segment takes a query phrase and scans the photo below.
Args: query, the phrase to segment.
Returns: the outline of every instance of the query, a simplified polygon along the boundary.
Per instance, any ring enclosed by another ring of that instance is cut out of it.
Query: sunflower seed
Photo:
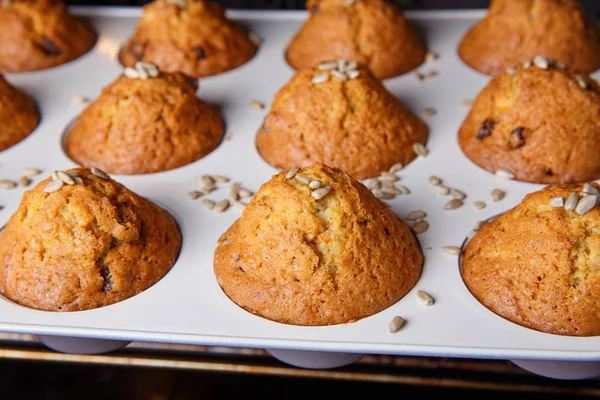
[[[325,82],[329,80],[329,76],[327,73],[323,73],[323,74],[316,75],[312,78],[312,82],[316,84],[324,83]]]
[[[432,78],[438,75],[438,71],[434,70],[432,70],[430,71],[425,74],[425,78]]]
[[[85,104],[89,102],[89,100],[87,97],[83,96],[74,96],[71,100],[71,104]]]
[[[451,188],[449,193],[452,197],[454,199],[463,200],[467,197],[466,193],[454,188]]]
[[[377,198],[384,200],[390,200],[395,198],[397,194],[391,193],[389,191],[379,190],[374,190],[373,193]]]
[[[476,210],[480,210],[485,208],[486,207],[486,203],[482,201],[475,201],[474,203],[473,201],[473,206]]]
[[[260,46],[262,43],[262,39],[258,36],[255,34],[251,32],[248,36],[250,41],[256,46]]]
[[[139,78],[138,71],[135,69],[131,67],[126,67],[123,71],[123,75],[131,79],[135,79]]]
[[[204,185],[209,186],[213,186],[215,185],[215,181],[214,178],[208,175],[203,175],[202,174],[201,179]]]
[[[575,209],[575,212],[580,215],[584,215],[585,214],[593,208],[595,207],[597,202],[598,198],[596,195],[586,195],[580,199]]]
[[[189,198],[193,200],[197,199],[203,195],[205,193],[203,193],[199,191],[190,191],[188,194]]]
[[[394,182],[398,181],[399,179],[396,175],[390,172],[384,171],[385,172],[381,172],[379,179],[383,181]]]
[[[461,248],[456,246],[442,246],[442,249],[444,253],[451,255],[459,255],[461,252]]]
[[[136,66],[137,75],[138,73],[138,78],[142,80],[145,80],[149,78],[149,75],[147,71],[143,68],[137,68]]]
[[[451,200],[444,205],[444,209],[447,210],[454,210],[462,206],[463,205],[463,201],[458,199],[455,199]]]
[[[426,220],[422,220],[418,222],[412,227],[413,232],[418,235],[424,233],[428,230],[429,226],[429,225]]]
[[[110,178],[108,174],[102,170],[98,168],[94,167],[92,167],[90,171],[92,174],[104,180],[109,180]]]
[[[420,303],[426,306],[430,306],[434,305],[435,301],[434,301],[433,297],[424,291],[418,289],[417,293],[417,297]]]
[[[408,195],[411,193],[409,189],[405,186],[396,183],[394,186],[400,193],[402,195]]]
[[[388,326],[388,329],[389,333],[395,333],[399,331],[403,326],[405,322],[403,318],[399,316],[395,316],[391,321]]]
[[[332,61],[330,62],[324,62],[318,65],[320,66],[316,67],[320,70],[330,70],[335,69],[338,67],[338,63],[336,61]]]
[[[64,184],[63,181],[59,180],[53,180],[55,181],[51,181],[44,189],[44,192],[49,193],[51,193],[61,189],[62,188]]]
[[[355,61],[348,61],[342,72],[347,72],[355,70],[358,68],[358,63]]]
[[[295,175],[295,179],[299,181],[304,184],[308,185],[310,183],[310,179],[304,176],[300,175]]]
[[[417,156],[424,157],[425,157],[428,155],[428,151],[426,147],[422,144],[420,143],[416,143],[414,144],[413,145],[413,150]]]
[[[371,190],[376,190],[381,189],[382,185],[382,182],[377,179],[371,179],[367,184],[367,188],[368,188]]]
[[[437,111],[435,108],[431,107],[428,107],[424,109],[422,113],[423,116],[429,117],[437,115]]]
[[[239,193],[240,197],[244,198],[248,198],[252,196],[253,196],[253,192],[247,189],[243,188],[242,187],[239,191]]]
[[[525,61],[522,66],[524,69],[528,69],[532,66],[532,62],[528,60],[529,61]]]
[[[235,194],[239,194],[239,192],[241,188],[241,183],[239,182],[235,182],[230,185],[230,192]]]
[[[515,178],[515,175],[509,171],[508,171],[504,169],[499,169],[495,171],[495,175],[501,178],[511,180]]]
[[[334,76],[344,81],[348,79],[346,75],[338,70],[332,70],[331,73]]]
[[[294,178],[297,173],[299,170],[299,168],[297,167],[293,167],[295,168],[290,169],[287,173],[285,177],[286,179],[290,179]]]
[[[446,186],[442,185],[438,185],[438,194],[442,196],[446,196],[450,194],[450,188]]]
[[[460,102],[460,107],[467,108],[471,107],[473,105],[474,101],[474,99],[466,99]]]
[[[265,106],[264,103],[261,102],[257,100],[252,100],[249,105],[251,109],[255,110],[256,111],[260,111],[264,110]]]
[[[21,176],[19,180],[18,181],[18,186],[22,187],[26,187],[30,185],[31,183],[31,179],[25,176]]]
[[[565,197],[555,197],[550,200],[550,205],[555,208],[560,208],[564,207],[565,203]]]
[[[214,210],[219,213],[221,213],[225,211],[230,207],[230,203],[229,200],[225,199],[224,200],[218,201],[214,206]]]
[[[205,199],[201,201],[203,202],[202,203],[203,207],[209,210],[212,210],[215,206],[215,202],[209,199]]]
[[[309,188],[314,189],[318,189],[322,186],[322,182],[318,180],[313,180],[308,184]]]
[[[419,72],[415,72],[414,75],[417,80],[421,81],[425,80],[425,76],[424,74]]]
[[[213,185],[205,185],[199,190],[205,195],[207,195],[212,193],[217,188]]]
[[[17,185],[17,183],[11,180],[5,179],[0,179],[0,189],[11,190],[9,189],[14,189]]]
[[[347,71],[346,74],[350,80],[355,79],[359,77],[360,75],[360,71],[358,70],[349,70],[351,71]]]
[[[36,176],[40,174],[43,171],[37,168],[26,168],[26,169],[22,171],[21,176],[28,176],[26,177]]]
[[[74,185],[76,182],[73,177],[64,171],[60,170],[59,169],[56,173],[57,178],[66,184],[70,185]]]
[[[396,163],[390,167],[389,172],[393,174],[397,173],[403,169],[403,165],[400,163]]]
[[[498,202],[505,198],[506,192],[500,189],[496,188],[492,190],[491,194],[491,198],[493,202]]]
[[[436,60],[440,57],[439,56],[436,52],[430,51],[428,51],[425,56],[426,63],[427,62],[431,62]]]
[[[442,182],[442,181],[439,177],[435,176],[430,176],[429,179],[429,183],[434,186],[437,186],[441,184]]]
[[[243,209],[246,208],[247,204],[239,200],[231,200],[231,204],[236,207],[239,208]]]
[[[410,221],[414,221],[423,218],[424,218],[428,215],[422,210],[414,210],[407,215],[406,220]]]
[[[583,187],[582,190],[582,191],[584,194],[595,195],[600,197],[600,190],[598,190],[596,186],[589,182],[586,182]]]
[[[342,59],[337,60],[337,70],[341,72],[345,72],[346,67],[347,63],[347,60],[342,58]]]
[[[385,189],[396,189],[395,186],[394,182],[385,180],[381,180],[381,187]]]
[[[579,200],[577,193],[573,192],[572,192],[567,198],[565,202],[564,209],[567,211],[571,211],[575,209]]]
[[[159,75],[159,70],[157,66],[148,62],[138,61],[135,66],[137,71],[143,70],[147,75],[151,77],[155,77]]]
[[[512,67],[508,67],[507,69],[506,67],[506,72],[508,75],[515,76],[518,72],[516,68]]]
[[[392,185],[391,187],[384,187],[380,190],[381,194],[386,195],[390,195],[395,196],[392,198],[394,198],[399,195],[402,195],[402,192],[398,189]]]
[[[588,89],[588,84],[583,75],[579,74],[577,75],[576,76],[576,80],[579,86],[584,89]]]
[[[212,179],[213,178],[215,182],[220,183],[228,183],[230,180],[231,179],[225,176],[219,175],[212,175]]]
[[[536,55],[533,60],[533,64],[537,67],[543,69],[548,69],[549,67],[549,60],[545,57],[541,55]]]
[[[326,186],[324,187],[323,187],[313,191],[311,194],[311,196],[317,200],[319,200],[326,196],[331,190],[331,188],[330,186]]]

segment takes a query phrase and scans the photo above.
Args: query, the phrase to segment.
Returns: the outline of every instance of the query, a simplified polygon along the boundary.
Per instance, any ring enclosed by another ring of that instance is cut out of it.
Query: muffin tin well
[[[217,239],[241,214],[237,207],[220,214],[202,208],[201,200],[191,200],[186,193],[199,188],[201,174],[223,174],[255,191],[277,171],[260,159],[253,142],[275,92],[294,74],[283,58],[285,47],[306,16],[304,12],[261,12],[237,11],[229,14],[264,40],[256,57],[239,69],[201,80],[198,94],[201,99],[220,108],[226,121],[226,140],[207,157],[176,170],[146,175],[113,177],[137,193],[157,201],[177,216],[183,236],[183,246],[175,266],[162,280],[144,292],[125,301],[99,309],[68,313],[53,313],[27,309],[0,297],[0,331],[126,340],[341,352],[521,359],[600,360],[600,341],[595,337],[581,338],[556,336],[527,329],[500,318],[477,302],[462,283],[457,257],[442,252],[442,245],[460,246],[476,222],[497,215],[517,204],[524,195],[543,186],[506,180],[482,170],[464,156],[457,145],[457,132],[468,111],[461,103],[476,96],[490,79],[464,65],[456,55],[457,44],[468,27],[483,16],[483,12],[432,11],[407,14],[424,34],[430,50],[439,53],[439,59],[420,66],[419,72],[437,71],[437,75],[420,82],[412,73],[385,81],[385,86],[430,125],[429,154],[412,162],[398,174],[412,193],[388,202],[401,217],[420,208],[428,213],[429,230],[418,236],[426,257],[423,273],[415,288],[395,305],[375,315],[350,324],[321,327],[300,327],[275,323],[244,311],[224,296],[212,272],[212,261]],[[0,154],[0,178],[17,179],[26,167],[42,168],[46,177],[53,169],[66,169],[76,165],[64,154],[61,143],[63,132],[86,105],[72,101],[80,95],[92,99],[121,72],[116,57],[120,47],[132,33],[141,9],[81,8],[75,11],[85,16],[100,35],[92,52],[66,65],[44,71],[7,75],[7,80],[36,99],[42,115],[42,123],[27,139]],[[468,193],[465,205],[455,210],[443,210],[448,197],[440,197],[427,178],[438,175],[446,184]],[[25,189],[1,190],[0,226],[5,224],[18,205]],[[394,316],[402,316],[407,322],[399,332],[390,335],[388,325]],[[437,302],[427,308],[417,301],[417,290],[427,291]],[[229,185],[223,185],[207,198],[218,200],[228,197]],[[493,188],[506,190],[506,198],[495,203],[490,200]],[[254,99],[265,103],[267,108],[259,112],[249,106]],[[477,200],[488,203],[485,209],[477,210],[471,205]],[[430,106],[438,113],[427,117],[422,114]]]

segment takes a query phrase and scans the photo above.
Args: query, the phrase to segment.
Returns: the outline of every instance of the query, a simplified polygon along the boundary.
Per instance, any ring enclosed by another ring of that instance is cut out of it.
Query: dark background
[[[490,0],[395,0],[400,3],[407,9],[437,9],[460,8],[483,8],[488,6]],[[295,9],[304,8],[304,0],[214,0],[228,8],[259,9]],[[67,0],[67,3],[74,4],[120,5],[141,5],[149,2],[148,1],[136,0],[111,0],[107,1],[87,0]],[[600,0],[580,0],[593,16],[600,18]]]

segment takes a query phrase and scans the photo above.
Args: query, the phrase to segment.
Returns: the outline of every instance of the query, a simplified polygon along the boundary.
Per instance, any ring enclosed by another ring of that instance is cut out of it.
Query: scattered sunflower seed
[[[390,195],[394,198],[399,195],[402,195],[402,192],[394,186],[393,185],[390,187],[384,187],[380,190],[381,194],[386,195]]]
[[[242,187],[239,191],[239,193],[240,197],[245,198],[247,198],[253,196],[253,192],[247,189],[243,188]]]
[[[300,175],[295,175],[295,179],[299,181],[304,184],[308,185],[310,183],[310,179],[304,176]]]
[[[454,210],[462,206],[463,205],[463,201],[458,199],[453,199],[446,203],[443,208],[446,210]]]
[[[600,197],[600,190],[598,190],[596,186],[591,183],[587,182],[586,182],[583,187],[582,192],[585,194],[595,195]]]
[[[260,111],[264,110],[265,106],[264,103],[261,102],[257,100],[254,100],[250,102],[250,108],[256,111]]]
[[[435,301],[434,301],[433,297],[424,291],[418,289],[417,293],[417,297],[420,303],[426,306],[430,306],[434,305]]]
[[[403,166],[401,163],[397,163],[391,166],[389,170],[390,173],[394,174],[402,170]]]
[[[329,80],[329,76],[326,72],[322,74],[315,75],[312,79],[312,82],[316,84],[324,83],[325,82]]]
[[[388,329],[389,333],[395,333],[399,331],[403,326],[405,322],[403,318],[399,316],[395,316],[391,321],[388,326]]]
[[[297,173],[299,170],[299,168],[297,167],[293,167],[295,168],[290,169],[287,173],[285,177],[286,179],[290,179],[294,178]]]
[[[465,193],[460,190],[453,188],[451,188],[449,193],[452,197],[454,199],[463,200],[467,197],[466,193]]]
[[[446,196],[450,194],[450,188],[446,186],[442,185],[438,185],[438,194],[442,196]]]
[[[22,171],[21,176],[28,176],[26,177],[36,176],[40,174],[43,171],[37,168],[26,168],[26,169]]]
[[[428,215],[422,210],[414,210],[407,215],[406,219],[409,221],[414,221],[423,218],[424,218]]]
[[[203,193],[199,191],[190,191],[188,194],[189,198],[193,200],[195,200],[202,196],[205,193]]]
[[[123,71],[124,76],[131,79],[135,79],[139,78],[138,71],[135,69],[131,67],[126,67]]]
[[[382,182],[377,179],[372,179],[367,183],[367,187],[371,190],[376,190],[381,189],[382,185]]]
[[[466,99],[460,102],[460,107],[467,108],[471,107],[473,105],[474,101],[474,99]]]
[[[573,192],[572,192],[567,198],[565,202],[564,209],[567,211],[571,211],[575,209],[579,200],[577,193]]]
[[[550,205],[555,208],[560,208],[564,207],[565,203],[565,197],[555,197],[550,200]]]
[[[428,155],[428,151],[426,147],[422,144],[420,143],[417,143],[413,144],[413,151],[420,157],[425,157]]]
[[[412,227],[414,233],[418,235],[424,233],[428,230],[429,226],[428,222],[424,220],[422,220],[418,222]]]
[[[492,190],[491,194],[491,198],[493,202],[498,202],[505,198],[506,192],[500,189],[496,188]]]
[[[475,201],[474,203],[473,201],[473,206],[476,210],[480,210],[485,208],[486,207],[486,203],[482,201]]]
[[[495,171],[495,175],[501,178],[511,180],[515,178],[515,175],[511,172],[504,169],[499,169]]]
[[[0,179],[0,189],[11,190],[9,189],[14,189],[17,185],[17,183],[11,180],[5,179]]]
[[[318,189],[322,186],[322,182],[319,180],[313,180],[309,182],[308,186],[312,189]]]
[[[576,80],[579,86],[584,89],[588,89],[588,87],[589,87],[587,82],[583,76],[584,75],[579,74],[577,75],[576,76]]]
[[[584,215],[585,214],[597,205],[598,197],[595,195],[586,195],[580,199],[575,209],[575,212],[580,215]]]
[[[218,201],[214,206],[214,210],[219,213],[221,213],[225,211],[230,207],[230,203],[229,200],[225,199],[224,200]]]
[[[87,97],[83,96],[76,96],[71,99],[71,104],[85,104],[89,102],[89,100]]]
[[[108,174],[102,170],[98,168],[94,167],[92,167],[90,171],[92,174],[104,180],[109,180],[110,178]]]
[[[394,182],[398,181],[399,179],[400,178],[393,173],[385,171],[383,171],[380,176],[379,179],[383,181]]]
[[[439,58],[439,54],[436,54],[438,53],[432,51],[428,51],[425,56],[425,57],[426,62],[431,62],[436,60]]]
[[[427,117],[429,117],[437,115],[437,111],[436,109],[431,107],[428,107],[424,109],[422,114]]]
[[[429,183],[433,185],[433,186],[437,186],[441,184],[442,182],[442,181],[439,177],[435,176],[430,176],[429,179]]]
[[[209,210],[212,210],[215,206],[215,202],[209,199],[205,199],[201,201],[203,202],[202,203],[203,207]]]
[[[326,196],[331,190],[331,188],[330,186],[326,186],[315,190],[311,193],[311,196],[317,200],[319,200]]]
[[[49,193],[51,193],[61,189],[62,188],[64,184],[63,181],[59,180],[53,180],[44,188],[44,192]]]
[[[31,183],[31,179],[25,176],[21,176],[19,180],[18,181],[18,186],[22,187],[26,187],[30,185]]]
[[[330,74],[338,78],[343,81],[347,80],[348,78],[345,73],[338,71],[340,70],[332,70]]]
[[[400,193],[402,195],[408,195],[411,193],[409,189],[405,186],[396,183],[394,186]]]
[[[518,72],[516,68],[512,67],[508,67],[506,70],[506,73],[512,76],[515,76]]]
[[[549,65],[549,60],[545,57],[541,55],[536,55],[533,60],[533,64],[537,67],[543,69],[548,69],[550,64]]]
[[[444,253],[451,255],[459,255],[461,252],[461,248],[457,246],[442,246],[442,249]]]
[[[320,70],[330,70],[335,69],[339,66],[338,65],[337,61],[332,61],[330,62],[325,62],[318,65],[320,66],[316,67]]]
[[[215,182],[220,183],[228,183],[230,180],[231,179],[225,176],[219,175],[212,175],[212,179],[213,178]]]
[[[58,179],[68,185],[72,185],[76,184],[76,182],[73,177],[64,171],[60,170],[59,170],[55,172]]]
[[[395,198],[397,196],[393,193],[388,192],[390,191],[378,190],[374,190],[373,193],[377,198],[384,200],[390,200]]]
[[[415,72],[414,75],[417,80],[421,81],[425,80],[425,76],[424,74],[419,72]]]
[[[239,200],[232,200],[230,201],[233,206],[243,209],[247,206],[247,204]]]

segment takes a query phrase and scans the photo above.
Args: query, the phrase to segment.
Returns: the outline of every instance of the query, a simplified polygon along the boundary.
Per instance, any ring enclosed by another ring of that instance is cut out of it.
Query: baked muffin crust
[[[14,145],[22,140],[30,134],[38,125],[40,118],[37,106],[32,99],[11,85],[0,74],[0,151],[4,150]]]

